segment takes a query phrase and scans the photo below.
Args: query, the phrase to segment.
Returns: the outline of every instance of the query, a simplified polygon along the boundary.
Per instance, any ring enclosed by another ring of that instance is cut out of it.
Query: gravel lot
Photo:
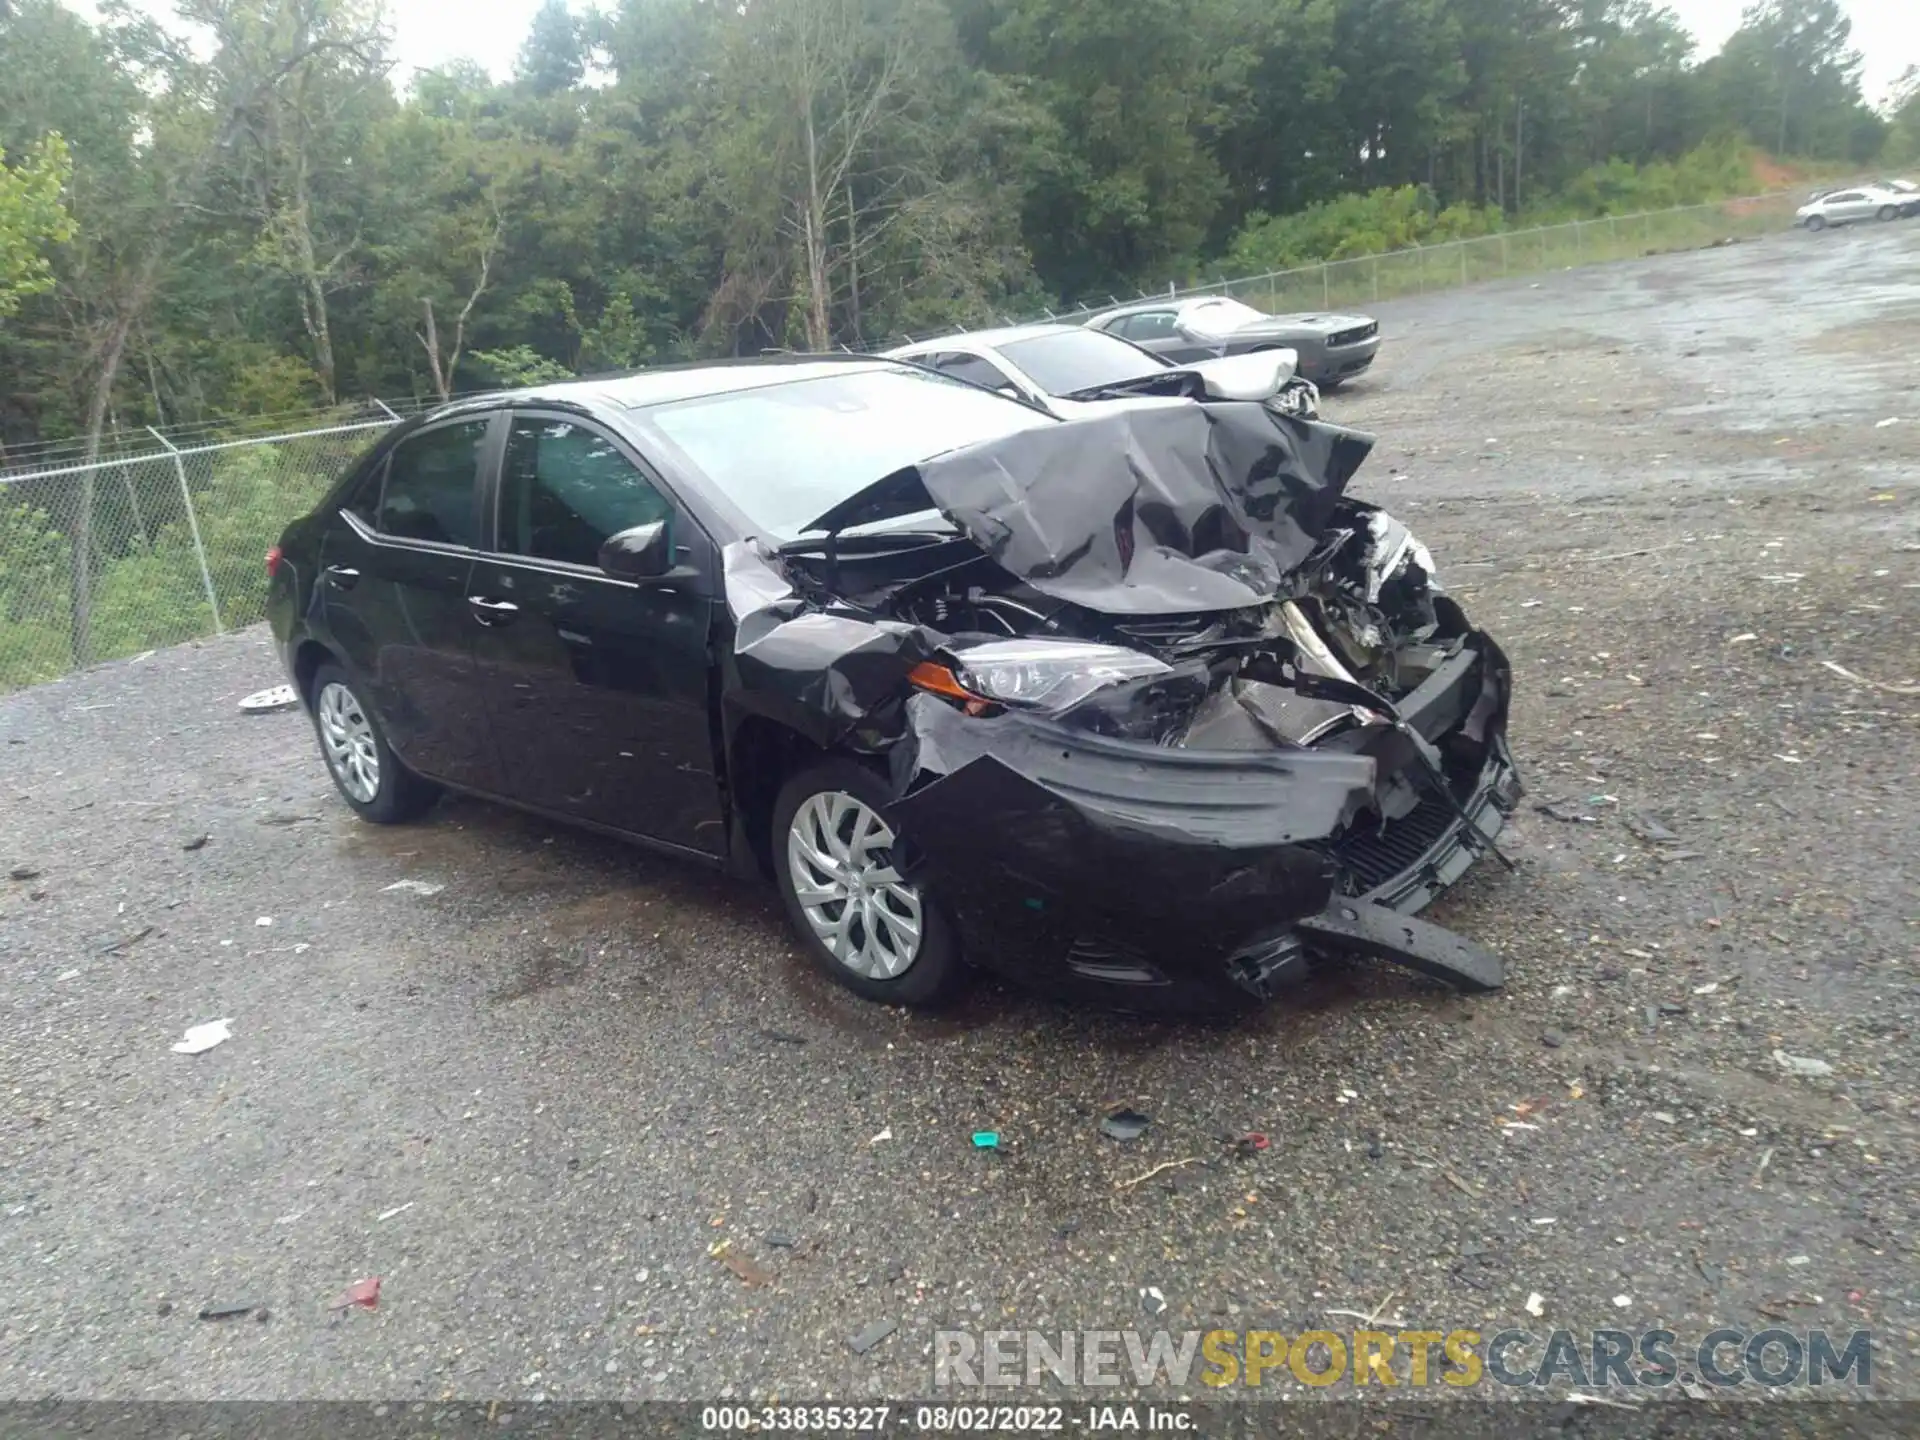
[[[483,804],[455,800],[415,827],[369,829],[334,799],[302,716],[243,717],[234,702],[278,678],[262,631],[158,653],[0,700],[0,865],[39,872],[0,885],[0,1398],[925,1397],[935,1329],[1267,1326],[1293,1335],[1345,1309],[1425,1328],[1874,1328],[1876,1390],[1920,1399],[1906,1359],[1920,1324],[1920,1092],[1915,961],[1920,697],[1844,678],[1823,661],[1893,686],[1920,682],[1920,224],[1763,240],[1383,306],[1387,343],[1377,373],[1326,406],[1382,437],[1358,488],[1412,520],[1472,613],[1507,644],[1520,680],[1512,733],[1531,793],[1511,836],[1517,874],[1484,865],[1431,916],[1500,950],[1510,988],[1471,1003],[1396,972],[1353,967],[1319,975],[1296,1001],[1233,1029],[1170,1026],[1072,1011],[984,985],[950,1016],[917,1018],[862,1005],[806,970],[766,893]],[[195,1058],[169,1052],[187,1026],[228,1016],[234,1038]],[[1137,1142],[1102,1139],[1100,1114],[1123,1102],[1153,1117]],[[378,1311],[328,1312],[348,1282],[384,1276]],[[203,1306],[252,1302],[271,1318],[200,1321]],[[881,1319],[900,1328],[863,1356],[847,1340]],[[1222,1140],[1257,1129],[1273,1146],[1243,1158]],[[1774,1053],[1828,1063],[1831,1075],[1791,1075]],[[1142,1315],[1143,1287],[1165,1294],[1165,1316]]]

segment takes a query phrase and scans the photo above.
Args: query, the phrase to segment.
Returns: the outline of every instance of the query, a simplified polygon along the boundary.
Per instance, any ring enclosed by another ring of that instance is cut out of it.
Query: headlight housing
[[[952,677],[970,694],[1009,706],[1055,713],[1064,710],[1093,693],[1118,682],[1171,673],[1171,667],[1151,656],[1122,647],[1089,642],[1050,640],[991,641],[953,655]]]

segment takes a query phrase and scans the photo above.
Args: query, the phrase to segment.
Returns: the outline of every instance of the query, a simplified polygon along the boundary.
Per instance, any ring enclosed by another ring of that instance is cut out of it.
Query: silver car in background
[[[885,352],[886,358],[906,360],[1029,403],[1062,419],[1079,418],[1095,406],[1121,400],[1137,403],[1155,398],[1259,401],[1279,412],[1313,418],[1318,410],[1317,388],[1296,374],[1297,356],[1292,349],[1279,348],[1176,365],[1116,335],[1068,324],[1046,323],[964,333],[916,342]]]
[[[1912,197],[1878,185],[1860,185],[1818,194],[1796,210],[1796,223],[1813,232],[1829,227],[1872,220],[1890,221],[1902,215]]]

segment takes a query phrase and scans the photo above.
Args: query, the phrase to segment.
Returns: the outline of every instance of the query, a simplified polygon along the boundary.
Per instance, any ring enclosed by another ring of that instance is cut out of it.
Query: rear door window
[[[444,425],[406,439],[390,454],[378,515],[378,530],[394,537],[471,547],[475,542],[474,510],[475,491],[490,422],[483,418]]]

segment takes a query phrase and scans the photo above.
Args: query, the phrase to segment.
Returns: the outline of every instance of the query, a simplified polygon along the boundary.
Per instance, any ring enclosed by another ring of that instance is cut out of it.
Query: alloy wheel
[[[787,861],[794,895],[810,927],[833,957],[853,973],[871,979],[892,979],[904,973],[918,959],[923,929],[923,908],[918,888],[902,879],[891,856],[896,835],[876,811],[845,791],[823,791],[810,796],[795,812],[787,836]]]
[[[360,804],[371,804],[380,791],[380,763],[377,742],[365,708],[349,688],[335,681],[322,687],[316,705],[317,726],[328,766],[347,795]]]

